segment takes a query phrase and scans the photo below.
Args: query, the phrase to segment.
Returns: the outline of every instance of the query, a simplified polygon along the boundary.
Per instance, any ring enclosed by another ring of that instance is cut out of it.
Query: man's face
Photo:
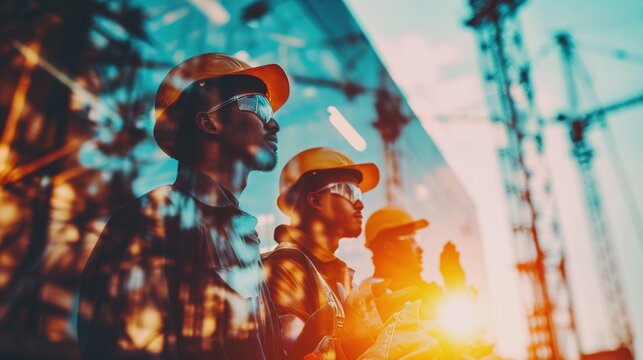
[[[211,134],[217,134],[215,138],[208,136],[209,139],[214,140],[220,144],[222,153],[232,158],[241,160],[249,169],[267,171],[271,170],[275,167],[277,160],[277,133],[280,127],[273,117],[272,108],[268,99],[264,96],[266,89],[264,84],[256,78],[239,76],[235,76],[216,80],[210,83],[206,82],[201,93],[203,111],[199,114],[207,114],[207,126],[212,128]],[[201,125],[202,130],[209,131]]]
[[[279,130],[279,126],[273,117],[265,123],[259,115],[252,111],[240,109],[235,101],[228,106],[225,134],[222,138],[222,143],[227,150],[239,155],[249,168],[256,170],[267,171],[271,170],[276,166],[277,160],[278,139],[276,134]]]
[[[381,257],[390,261],[390,265],[395,265],[398,269],[407,274],[412,275],[419,275],[422,270],[422,258],[423,252],[416,242],[414,235],[410,234],[405,235],[393,235],[389,238],[380,240],[383,242],[375,249]]]
[[[418,245],[413,235],[407,235],[399,238],[394,243],[396,248],[396,252],[398,253],[401,260],[400,264],[403,268],[407,269],[409,273],[418,274],[422,272],[422,257],[423,251]]]
[[[315,193],[319,202],[318,215],[325,225],[334,228],[340,238],[349,237],[357,237],[361,233],[363,217],[362,212],[364,206],[361,200],[357,200],[353,202],[348,198],[331,190],[327,189]],[[352,184],[357,190],[358,180],[354,177],[348,175],[344,176],[336,176],[334,180],[327,184],[338,183]]]

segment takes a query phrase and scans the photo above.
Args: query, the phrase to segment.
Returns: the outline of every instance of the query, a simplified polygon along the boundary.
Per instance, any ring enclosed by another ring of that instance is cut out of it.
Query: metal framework
[[[401,193],[400,170],[400,155],[397,148],[397,142],[405,126],[409,124],[410,118],[401,112],[401,107],[402,99],[391,91],[387,85],[387,75],[383,70],[380,74],[381,83],[376,92],[376,103],[375,105],[377,116],[372,125],[379,133],[383,143],[385,169],[384,173],[386,194],[386,203],[389,205],[401,206],[399,194]]]
[[[555,38],[560,50],[562,59],[569,106],[567,114],[560,115],[559,119],[565,122],[568,127],[572,148],[571,153],[577,163],[584,193],[588,222],[599,266],[603,289],[603,295],[607,306],[608,320],[620,347],[631,351],[633,338],[625,299],[613,248],[608,225],[604,213],[600,194],[593,170],[594,149],[586,137],[586,131],[594,122],[603,121],[603,117],[607,112],[618,110],[626,106],[630,106],[642,100],[640,96],[584,114],[579,113],[577,85],[573,70],[578,67],[574,44],[571,35],[567,33],[558,33]]]
[[[477,32],[481,52],[482,70],[484,74],[492,120],[501,124],[505,129],[506,143],[499,151],[503,179],[508,201],[519,271],[528,314],[529,336],[528,355],[530,359],[552,359],[575,358],[579,356],[578,342],[570,292],[565,270],[565,253],[562,238],[557,220],[557,208],[553,197],[548,167],[544,160],[542,128],[544,124],[535,111],[533,91],[530,78],[530,65],[523,44],[520,26],[516,15],[519,8],[525,4],[526,0],[469,0],[474,16],[466,23]]]

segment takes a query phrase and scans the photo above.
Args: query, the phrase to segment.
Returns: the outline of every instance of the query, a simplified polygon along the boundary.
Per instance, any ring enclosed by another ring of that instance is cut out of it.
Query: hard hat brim
[[[379,230],[372,239],[367,239],[364,245],[368,248],[372,248],[373,244],[378,242],[382,240],[378,240],[382,235],[387,236],[396,236],[412,234],[420,230],[429,226],[429,221],[425,219],[420,219],[397,225]]]
[[[379,182],[380,175],[378,167],[373,163],[359,163],[361,164],[356,164],[341,166],[327,168],[316,170],[318,171],[341,170],[357,170],[362,176],[362,178],[358,185],[363,194],[376,187]],[[291,209],[286,199],[288,193],[283,193],[278,196],[277,203],[280,210],[282,210],[285,214],[289,214]],[[308,173],[315,171],[315,169],[307,172]],[[304,176],[305,172],[300,178]]]
[[[410,234],[429,226],[429,222],[424,219],[419,219],[411,222],[405,223],[381,230],[380,230],[379,234],[385,231],[391,231],[396,233],[405,234]]]
[[[208,72],[204,72],[196,76],[193,82],[203,80],[224,77],[244,75],[252,76],[263,82],[266,86],[266,95],[272,107],[275,112],[283,106],[289,97],[290,89],[288,77],[282,68],[275,63],[223,74],[213,74]],[[178,121],[182,121],[182,119],[175,119],[167,113],[169,107],[162,109],[162,113],[157,115],[157,117],[154,128],[154,136],[159,146],[164,152],[172,157],[175,157],[175,138]]]

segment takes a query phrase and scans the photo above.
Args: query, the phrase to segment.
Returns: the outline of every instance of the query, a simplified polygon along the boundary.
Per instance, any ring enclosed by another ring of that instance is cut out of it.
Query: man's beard
[[[359,226],[353,227],[349,225],[344,230],[342,236],[342,238],[355,238],[359,236],[361,234],[362,230],[361,226]],[[337,224],[340,226],[342,225]]]
[[[257,152],[253,153],[246,153],[245,159],[244,159],[248,167],[253,170],[265,172],[272,171],[276,166],[278,162],[278,153],[275,151],[268,150],[264,148],[260,148]]]

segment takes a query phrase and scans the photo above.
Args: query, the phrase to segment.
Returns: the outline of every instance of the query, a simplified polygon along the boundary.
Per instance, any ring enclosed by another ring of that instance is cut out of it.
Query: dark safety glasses
[[[345,198],[350,202],[354,204],[362,198],[362,192],[360,188],[356,184],[348,182],[338,182],[336,183],[332,183],[317,190],[313,193],[323,192],[321,191],[329,190],[331,193],[339,195]]]
[[[253,112],[259,116],[264,124],[267,124],[274,116],[272,107],[268,99],[263,94],[257,93],[248,93],[237,95],[220,103],[209,109],[206,113],[212,113],[229,104],[236,102],[239,110]]]

